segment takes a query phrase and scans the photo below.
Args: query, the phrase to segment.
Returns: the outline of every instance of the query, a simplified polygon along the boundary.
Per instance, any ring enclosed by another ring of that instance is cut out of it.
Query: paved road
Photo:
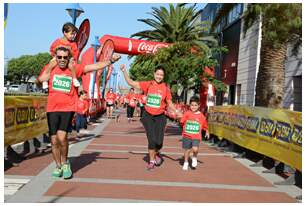
[[[51,177],[51,172],[54,167],[50,152],[36,156],[22,162],[19,166],[8,169],[5,173],[5,202],[297,202],[295,197],[302,194],[301,189],[294,186],[277,186],[272,183],[283,179],[275,174],[262,174],[263,168],[250,168],[249,165],[254,163],[246,159],[234,159],[231,153],[223,153],[218,150],[203,143],[200,144],[199,165],[195,170],[183,171],[181,158],[183,153],[181,147],[180,134],[178,128],[170,123],[167,126],[163,151],[164,164],[150,172],[145,169],[147,158],[146,154],[147,142],[143,127],[139,121],[135,121],[129,124],[121,114],[122,120],[118,123],[113,120],[107,120],[90,128],[90,135],[79,142],[75,142],[72,136],[70,140],[70,159],[74,176],[71,180],[55,179]]]

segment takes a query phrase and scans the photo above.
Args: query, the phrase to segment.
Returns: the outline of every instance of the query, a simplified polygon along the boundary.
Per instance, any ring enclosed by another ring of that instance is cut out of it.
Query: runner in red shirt
[[[189,165],[188,161],[190,154],[191,150],[193,152],[192,163],[192,167],[196,168],[197,164],[197,156],[199,149],[199,145],[201,140],[202,134],[202,130],[206,131],[205,136],[206,134],[206,138],[209,138],[209,135],[207,122],[205,116],[199,111],[200,105],[200,100],[197,96],[193,96],[190,100],[190,110],[186,111],[183,116],[182,116],[180,121],[183,126],[183,130],[182,134],[183,138],[182,145],[183,149],[185,149],[183,170],[188,170]]]
[[[147,98],[145,94],[143,92],[140,96],[140,117],[142,117],[143,116],[144,108],[146,104]]]
[[[128,123],[130,123],[133,119],[134,112],[136,105],[137,102],[136,101],[137,97],[136,99],[136,94],[134,92],[134,88],[130,88],[130,90],[128,94],[126,95],[127,107],[127,113]]]
[[[131,80],[125,68],[125,65],[121,65],[120,68],[124,75],[125,79],[129,85],[138,89],[141,89],[147,97],[147,99],[143,116],[141,120],[145,128],[148,141],[149,163],[147,167],[148,170],[154,169],[155,166],[159,166],[163,160],[159,152],[163,145],[164,134],[164,130],[166,125],[166,117],[164,114],[167,106],[174,111],[176,110],[172,102],[172,98],[170,90],[168,86],[163,82],[165,73],[164,67],[160,66],[156,66],[154,74],[154,80],[148,81],[139,82]]]
[[[61,46],[66,47],[69,49],[70,49],[73,60],[77,62],[78,61],[79,53],[76,42],[74,41],[75,39],[76,34],[78,33],[78,29],[71,23],[65,23],[62,28],[63,37],[55,40],[51,45],[50,49],[50,53],[53,58],[55,55],[55,49]],[[79,87],[80,85],[79,81],[77,79],[76,72],[74,69],[74,67],[73,66],[71,71],[72,75],[72,80],[73,84],[75,87]],[[47,82],[43,82],[43,89],[47,89],[48,88],[48,84]]]
[[[76,110],[77,94],[76,88],[72,86],[72,76],[71,69],[73,66],[76,71],[77,76],[81,76],[82,74],[87,72],[101,70],[107,66],[120,59],[120,55],[116,54],[113,55],[112,60],[109,60],[90,65],[85,65],[73,64],[72,61],[69,61],[71,57],[70,50],[65,47],[58,47],[55,53],[55,57],[46,65],[42,74],[38,77],[38,81],[42,82],[45,81],[49,81],[49,92],[47,106],[47,118],[49,130],[49,135],[51,139],[53,157],[56,163],[56,167],[52,174],[55,177],[59,177],[63,176],[66,180],[72,176],[70,165],[67,160],[68,152],[68,142],[67,135],[68,127],[72,119],[73,114]]]
[[[112,118],[113,114],[113,110],[117,96],[114,92],[113,94],[113,90],[114,89],[110,88],[105,97],[106,101],[107,113],[107,118]]]
[[[80,91],[79,96],[77,103],[76,113],[76,126],[77,136],[77,140],[79,140],[80,136],[80,129],[88,127],[86,126],[87,124],[86,117],[88,112],[89,106],[89,104],[87,100],[87,95],[86,91]]]

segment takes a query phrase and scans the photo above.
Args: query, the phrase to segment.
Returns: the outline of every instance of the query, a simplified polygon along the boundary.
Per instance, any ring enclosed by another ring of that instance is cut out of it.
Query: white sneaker
[[[194,157],[192,159],[192,167],[194,167],[194,169],[197,165],[197,159],[198,158]]]
[[[188,162],[184,162],[183,168],[181,169],[185,170],[188,170],[189,163]]]
[[[81,134],[89,134],[89,131],[85,129],[82,129],[78,132]]]
[[[80,82],[76,79],[74,77],[73,82],[73,83],[75,87],[79,87],[80,86]]]
[[[42,84],[42,88],[44,89],[48,89],[48,82],[46,81],[45,80]]]

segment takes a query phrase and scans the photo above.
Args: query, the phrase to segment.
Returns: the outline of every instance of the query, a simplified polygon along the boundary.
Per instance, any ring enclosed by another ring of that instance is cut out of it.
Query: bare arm
[[[122,57],[118,54],[115,54],[113,55],[111,60],[104,61],[102,62],[98,62],[94,64],[88,65],[87,64],[84,68],[84,73],[90,72],[93,71],[101,70],[105,68],[105,67],[110,65],[119,60]]]
[[[52,58],[46,67],[45,71],[38,77],[38,81],[40,82],[47,81],[50,79],[51,72],[52,70],[57,64],[55,57],[53,58]]]
[[[176,119],[181,119],[181,118],[183,115],[181,111],[177,110],[175,106],[172,101],[173,100],[167,100],[167,104],[170,110],[174,113],[175,113],[176,117]]]
[[[140,89],[140,85],[139,82],[135,81],[134,81],[131,79],[130,78],[127,72],[124,64],[123,64],[119,66],[121,67],[120,68],[124,75],[124,77],[126,81],[131,87],[135,88]]]

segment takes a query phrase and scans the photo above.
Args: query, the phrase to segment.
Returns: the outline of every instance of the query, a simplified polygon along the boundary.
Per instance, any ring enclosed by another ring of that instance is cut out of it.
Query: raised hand
[[[115,53],[114,53],[111,59],[112,64],[113,63],[119,60],[121,57],[119,54]]]
[[[49,62],[50,67],[52,68],[56,66],[57,64],[56,57],[53,57]]]
[[[123,73],[125,70],[125,65],[123,64],[121,66],[120,64],[120,69]]]

